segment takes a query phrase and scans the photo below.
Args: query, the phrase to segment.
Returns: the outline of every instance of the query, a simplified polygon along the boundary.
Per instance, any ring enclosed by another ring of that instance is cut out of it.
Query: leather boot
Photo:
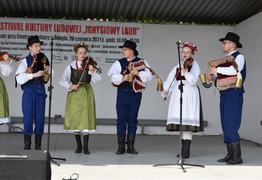
[[[183,154],[185,144],[184,146],[185,143],[185,140],[183,139],[181,139],[181,146],[182,154]],[[180,156],[180,152],[179,155],[178,153],[176,157],[179,158]]]
[[[182,153],[182,157],[185,159],[189,158],[190,154],[190,150],[191,140],[186,139],[184,143],[184,148]]]
[[[89,137],[89,135],[85,135],[83,136],[84,138],[84,154],[90,154],[88,147]]]
[[[24,135],[24,146],[25,144],[24,149],[25,150],[31,150],[31,135]]]
[[[81,153],[82,152],[82,148],[81,137],[80,135],[75,135],[75,137],[77,144],[77,150],[76,148],[75,153]]]
[[[135,150],[134,146],[135,138],[135,134],[133,135],[128,135],[127,140],[127,153],[134,154],[135,155],[139,153]]]
[[[240,142],[235,142],[237,143],[230,143],[231,148],[232,150],[232,154],[233,152],[232,156],[229,161],[227,161],[228,166],[229,165],[242,164],[243,162],[242,158],[241,157],[241,151]]]
[[[41,150],[41,146],[42,136],[40,135],[36,135],[35,138],[35,150]]]
[[[227,154],[224,158],[216,160],[218,161],[216,162],[228,162],[232,156],[233,153],[231,147],[229,143],[226,144],[227,148]]]
[[[126,135],[118,135],[118,151],[117,149],[116,154],[121,155],[119,154],[124,154],[125,152],[125,143]]]

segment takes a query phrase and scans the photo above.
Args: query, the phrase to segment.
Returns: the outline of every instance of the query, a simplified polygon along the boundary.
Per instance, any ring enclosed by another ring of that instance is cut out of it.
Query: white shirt
[[[33,79],[33,77],[32,73],[28,74],[27,72],[26,74],[26,71],[28,67],[26,58],[24,58],[19,65],[17,70],[16,73],[17,76],[16,77],[17,83],[22,85],[23,84],[32,79]],[[52,77],[54,77],[54,72],[52,69]],[[50,73],[50,70],[49,71]]]
[[[121,73],[121,65],[119,61],[115,61],[108,72],[108,76],[112,77],[111,78],[111,82],[112,82],[117,85],[121,84],[123,81],[122,82],[123,75]],[[148,68],[146,68],[145,71],[140,71],[138,75],[142,81],[142,82],[146,84],[148,82],[153,78],[152,74]],[[148,67],[150,67],[147,61],[145,59],[144,61],[145,65]]]
[[[218,67],[217,69],[217,73],[223,74],[226,75],[236,75],[237,73],[237,72],[233,66],[229,66],[231,67]],[[237,62],[238,68],[239,73],[244,67],[245,59],[243,55],[241,54],[239,54],[235,59],[236,64]],[[236,50],[232,52],[227,55],[228,56],[229,56],[237,51],[238,50]]]

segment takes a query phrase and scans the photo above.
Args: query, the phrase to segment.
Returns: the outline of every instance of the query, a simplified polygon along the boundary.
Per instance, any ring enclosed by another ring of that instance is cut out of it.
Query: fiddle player
[[[182,96],[183,98],[182,113],[182,132],[181,136],[182,154],[182,158],[186,159],[190,157],[190,149],[191,143],[193,136],[193,132],[198,132],[204,130],[203,123],[201,103],[199,87],[198,89],[197,84],[201,70],[197,62],[192,56],[198,51],[197,47],[192,43],[185,42],[179,45],[182,49],[181,53],[182,59],[181,66],[180,68],[178,63],[171,71],[168,76],[166,81],[164,82],[162,96],[165,97],[171,96],[169,104],[167,119],[166,131],[180,131],[180,88],[179,90],[180,80],[184,83]],[[176,157],[180,157],[179,153]],[[181,77],[180,74],[180,70],[181,72]]]
[[[134,147],[136,133],[138,120],[137,120],[139,108],[141,103],[142,95],[142,91],[146,88],[146,83],[150,81],[153,77],[150,71],[147,67],[149,67],[147,61],[142,59],[138,57],[138,51],[136,50],[137,44],[129,40],[126,40],[123,46],[119,46],[122,50],[123,58],[117,61],[113,64],[108,72],[108,76],[110,76],[112,82],[117,88],[117,98],[116,102],[117,118],[117,126],[118,148],[115,154],[122,154],[126,152],[125,146],[126,136],[127,133],[127,153],[134,154],[138,154]]]
[[[44,73],[49,73],[50,69],[48,65],[44,68],[37,65],[41,60],[44,54],[40,52],[41,50],[42,41],[40,41],[37,35],[28,37],[28,42],[26,46],[30,53],[23,59],[21,61],[16,72],[16,80],[18,84],[20,84],[23,91],[22,100],[22,107],[23,117],[24,131],[23,129],[24,137],[24,150],[31,150],[31,136],[34,132],[35,136],[35,150],[41,150],[42,135],[44,131],[45,115],[45,111],[46,97],[47,97],[44,82],[38,79],[46,74]],[[33,123],[35,120],[35,127],[33,131]]]
[[[220,90],[220,112],[222,129],[224,134],[224,142],[227,147],[227,155],[223,158],[218,160],[218,162],[225,162],[230,165],[233,164],[242,164],[243,161],[241,157],[240,137],[238,131],[240,127],[241,123],[242,110],[243,102],[244,87],[239,88],[231,87],[224,90]],[[219,39],[222,43],[222,51],[228,56],[233,56],[237,65],[237,69],[234,68],[232,64],[228,63],[221,64],[217,67],[211,67],[209,73],[208,80],[213,82],[214,76],[225,78],[230,76],[235,75],[240,72],[244,82],[246,75],[246,65],[244,56],[236,48],[242,48],[242,44],[239,42],[240,38],[238,35],[232,32],[228,32],[224,38]]]
[[[2,78],[0,76],[0,108],[1,106],[0,115],[0,125],[5,124],[3,123],[8,123],[10,122],[9,109],[9,102],[8,95],[5,84]],[[2,74],[4,76],[9,76],[13,70],[12,62],[7,54],[2,55],[2,57],[3,60],[0,61],[0,74]]]
[[[88,146],[89,138],[89,133],[96,131],[96,119],[95,96],[91,84],[91,82],[95,83],[101,80],[101,75],[97,72],[96,72],[94,64],[97,63],[90,57],[86,58],[86,54],[88,49],[88,44],[83,43],[73,45],[73,50],[77,59],[71,62],[65,69],[59,82],[60,86],[65,87],[68,92],[67,94],[65,114],[64,129],[69,131],[73,131],[76,139],[77,147],[74,153],[81,153],[83,148],[83,150],[86,155],[90,154]],[[84,145],[82,148],[81,133],[83,135]]]

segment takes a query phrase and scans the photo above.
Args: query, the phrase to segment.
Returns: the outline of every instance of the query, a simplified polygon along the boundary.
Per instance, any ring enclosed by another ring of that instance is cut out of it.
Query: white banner
[[[53,62],[57,62],[62,63],[68,60],[75,60],[74,52],[72,50],[72,44],[84,42],[89,45],[90,56],[99,63],[112,63],[121,58],[122,57],[121,50],[118,46],[121,46],[127,40],[131,40],[137,43],[137,48],[138,52],[141,52],[142,36],[142,24],[134,23],[103,22],[95,21],[73,20],[30,19],[9,18],[0,18],[0,41],[1,43],[0,52],[7,52],[12,55],[15,55],[22,58],[28,55],[29,51],[26,47],[28,37],[34,35],[38,35],[40,40],[44,42],[41,51],[50,57],[51,53],[51,45],[53,41]]]

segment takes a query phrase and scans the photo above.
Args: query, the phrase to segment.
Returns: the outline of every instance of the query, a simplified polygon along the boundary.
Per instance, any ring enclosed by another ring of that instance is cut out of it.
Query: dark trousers
[[[131,86],[120,86],[122,87],[118,87],[117,98],[116,106],[117,112],[117,133],[118,135],[131,134],[136,134],[137,126],[137,120],[139,109],[141,103],[142,93],[135,93],[132,88]]]
[[[24,134],[27,135],[31,135],[33,132],[33,125],[35,119],[35,127],[34,131],[35,135],[42,135],[44,130],[45,116],[45,107],[46,95],[44,94],[33,94],[26,92],[24,92],[22,98],[22,106],[23,116],[24,130]]]
[[[221,94],[220,97],[220,112],[222,129],[224,134],[224,142],[227,143],[232,143],[239,142],[240,138],[238,132],[239,129],[241,124],[242,111],[243,101],[243,94]]]

